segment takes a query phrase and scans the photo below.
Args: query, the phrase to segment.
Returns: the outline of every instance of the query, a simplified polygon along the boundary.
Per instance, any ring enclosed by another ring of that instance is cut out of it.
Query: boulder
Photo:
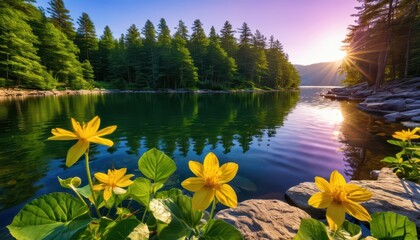
[[[384,115],[384,117],[387,121],[391,122],[395,122],[401,120],[403,120],[403,119],[404,117],[406,121],[407,119],[408,121],[409,117],[405,117],[400,113],[398,112],[393,112],[395,113],[391,113]]]
[[[406,116],[411,118],[414,117],[420,116],[420,107],[419,109],[415,109],[407,111],[399,112],[404,116]]]
[[[292,239],[297,232],[302,218],[310,218],[310,216],[302,210],[279,200],[261,200],[255,199],[253,200],[247,200],[238,204],[237,208],[221,210],[217,213],[215,218],[224,220],[239,229],[245,238],[246,239]]]
[[[361,203],[367,210],[369,213],[390,211],[406,216],[417,225],[418,229],[420,226],[420,185],[413,182],[400,179],[388,168],[382,168],[377,180],[353,180],[349,182],[366,188],[373,193],[372,198],[368,201]],[[293,204],[304,210],[311,208],[307,203],[308,199],[315,193],[319,191],[313,182],[310,183],[306,182],[293,187],[286,192],[286,195],[291,191],[295,192],[300,191],[305,191],[297,194],[288,195],[288,197]]]
[[[370,103],[366,104],[366,107],[371,109],[378,110],[397,111],[401,111],[406,109],[406,106],[405,99],[391,99],[380,102],[378,102]]]

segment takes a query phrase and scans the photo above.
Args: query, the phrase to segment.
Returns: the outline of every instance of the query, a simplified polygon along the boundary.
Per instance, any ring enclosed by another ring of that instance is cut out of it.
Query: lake
[[[23,205],[35,197],[51,192],[62,190],[56,177],[64,178],[82,176],[83,185],[87,184],[83,160],[69,168],[64,165],[67,149],[75,143],[71,141],[46,141],[53,127],[71,129],[70,116],[79,121],[88,121],[97,114],[101,119],[101,128],[115,124],[119,126],[113,134],[106,136],[116,143],[112,148],[95,145],[91,147],[91,170],[104,172],[109,168],[127,167],[129,172],[139,176],[137,162],[142,153],[153,147],[160,149],[176,161],[177,171],[169,181],[171,187],[180,187],[180,182],[193,175],[188,168],[188,160],[203,161],[206,154],[211,151],[217,155],[221,164],[232,161],[239,164],[239,171],[232,183],[240,201],[252,198],[273,199],[283,199],[286,189],[305,181],[313,181],[315,176],[329,177],[330,172],[336,169],[345,175],[346,179],[369,179],[369,172],[383,167],[379,160],[398,151],[386,142],[394,131],[402,129],[402,125],[388,123],[380,118],[359,111],[354,102],[334,101],[320,97],[325,88],[315,87],[302,87],[298,92],[208,93],[115,93],[109,94],[30,98],[0,101],[0,222],[1,232]]]

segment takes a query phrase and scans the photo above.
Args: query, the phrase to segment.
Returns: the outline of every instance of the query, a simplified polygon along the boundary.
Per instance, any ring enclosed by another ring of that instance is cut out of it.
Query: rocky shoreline
[[[323,95],[324,97],[332,99],[359,101],[358,108],[369,113],[382,116],[389,122],[401,122],[405,125],[411,127],[420,126],[420,77],[411,78],[388,81],[380,89],[376,91],[365,83],[349,87],[339,88],[333,88]]]
[[[220,93],[253,92],[267,92],[282,91],[280,90],[271,90],[249,89],[227,90],[215,90],[201,89],[197,90],[179,89],[176,90],[172,89],[146,90],[122,90],[114,89],[110,90],[106,89],[99,89],[97,88],[89,90],[35,90],[12,88],[0,88],[0,99],[22,97],[20,98],[31,97],[54,96],[73,95],[96,94],[119,93]]]
[[[287,190],[286,195],[287,203],[279,200],[262,199],[252,199],[239,203],[237,208],[222,210],[216,214],[216,218],[222,219],[233,225],[240,230],[246,239],[292,239],[299,229],[301,219],[308,218],[325,219],[325,210],[312,208],[307,202],[310,197],[315,193],[319,191],[313,182],[304,182]],[[420,232],[420,217],[419,213],[420,205],[420,185],[410,181],[400,179],[388,168],[382,168],[376,180],[353,180],[349,182],[364,187],[373,193],[373,197],[368,201],[361,204],[367,209],[369,213],[391,211],[406,216],[417,225],[417,232]]]

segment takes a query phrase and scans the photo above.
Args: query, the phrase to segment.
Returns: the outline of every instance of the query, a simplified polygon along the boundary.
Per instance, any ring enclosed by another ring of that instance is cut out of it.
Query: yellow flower
[[[343,176],[336,170],[331,173],[330,182],[328,182],[323,178],[319,177],[315,177],[316,186],[322,191],[315,194],[308,200],[308,204],[316,208],[327,208],[326,215],[329,226],[331,230],[335,231],[339,229],[343,223],[345,218],[345,212],[362,221],[370,221],[371,217],[365,208],[358,203],[369,200],[373,194],[366,189],[354,184],[347,184]]]
[[[197,177],[191,177],[183,181],[181,184],[184,188],[190,191],[195,192],[192,201],[192,205],[193,209],[204,210],[209,207],[215,196],[219,202],[229,207],[237,207],[237,197],[235,192],[230,185],[226,184],[234,178],[238,170],[238,164],[231,162],[224,164],[219,169],[219,161],[215,154],[211,152],[207,154],[204,160],[204,164],[194,161],[189,161],[189,168]]]
[[[415,133],[420,129],[418,128],[416,128],[411,131],[408,128],[407,131],[403,130],[400,132],[396,132],[392,135],[394,138],[402,140],[403,142],[406,141],[410,141],[412,139],[416,139],[420,138],[420,136]]]
[[[129,179],[134,176],[133,174],[129,174],[125,175],[127,168],[122,168],[118,170],[117,169],[113,170],[108,170],[108,174],[103,173],[99,172],[94,174],[95,178],[100,181],[100,184],[92,186],[94,191],[99,191],[104,190],[103,195],[105,201],[109,200],[112,194],[112,192],[115,194],[122,194],[126,193],[126,190],[122,187],[126,187],[132,184],[134,182],[133,181]]]
[[[69,167],[71,166],[88,150],[90,142],[105,145],[111,147],[114,143],[108,139],[102,138],[102,136],[110,134],[114,132],[117,127],[116,125],[110,126],[98,131],[100,123],[100,118],[96,116],[86,124],[82,125],[73,118],[71,120],[74,132],[69,131],[61,128],[55,128],[50,131],[54,136],[48,138],[48,140],[78,140],[78,142],[70,148],[67,154],[66,161],[66,166]]]

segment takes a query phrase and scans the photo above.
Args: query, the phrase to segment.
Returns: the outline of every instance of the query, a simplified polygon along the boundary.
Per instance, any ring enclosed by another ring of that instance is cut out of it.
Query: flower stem
[[[89,183],[90,188],[93,200],[93,203],[97,214],[99,219],[101,216],[101,215],[97,206],[96,202],[96,198],[95,194],[93,190],[93,185],[90,171],[89,162],[89,153],[88,155],[89,149],[85,152],[86,168],[87,176]]]
[[[78,197],[83,203],[88,209],[89,207],[85,201],[77,190],[73,185],[71,185],[71,189],[75,192]]]
[[[215,209],[217,204],[217,200],[215,197],[212,203],[212,206],[208,222],[206,223],[205,227],[204,236],[207,232],[209,227],[210,222],[213,220]]]

